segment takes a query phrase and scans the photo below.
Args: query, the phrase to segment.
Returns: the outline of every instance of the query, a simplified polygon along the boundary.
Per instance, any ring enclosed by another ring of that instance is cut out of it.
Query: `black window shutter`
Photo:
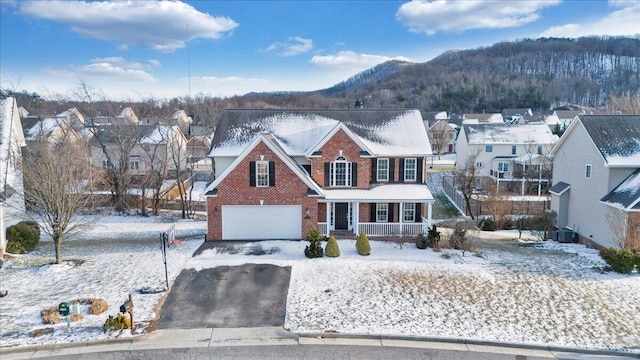
[[[389,203],[388,206],[388,217],[387,221],[389,222],[393,222],[394,214],[394,205],[393,203]]]
[[[351,175],[352,179],[351,186],[353,187],[357,187],[357,167],[358,163],[356,162],[352,162],[351,165],[351,170],[352,174]]]
[[[388,165],[389,177],[389,182],[395,182],[395,158],[390,158],[389,161]]]
[[[371,161],[371,183],[376,183],[377,181],[377,160],[376,158],[372,158]]]
[[[421,222],[421,217],[422,219],[421,213],[422,215],[421,206],[423,204],[419,203],[416,203],[415,206],[415,222]]]
[[[269,186],[275,186],[275,162],[273,161],[269,161],[268,165],[269,167],[268,171],[269,173]]]
[[[324,165],[324,185],[328,187],[329,185],[330,187],[330,164],[329,162],[325,162]]]
[[[376,205],[375,203],[371,203],[369,204],[370,208],[370,222],[376,222]]]
[[[254,161],[250,161],[249,178],[249,182],[251,187],[255,187],[256,185],[256,162]]]
[[[405,179],[404,178],[405,171],[404,164],[404,158],[400,158],[399,163],[399,182],[404,182]]]
[[[420,158],[417,158],[416,161],[417,165],[416,166],[416,177],[417,183],[422,183],[423,181],[423,162],[424,160]]]

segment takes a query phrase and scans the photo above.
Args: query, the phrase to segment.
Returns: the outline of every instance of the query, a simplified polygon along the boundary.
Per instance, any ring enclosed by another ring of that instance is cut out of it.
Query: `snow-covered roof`
[[[640,168],[636,170],[619,185],[600,200],[608,205],[623,209],[629,211],[640,211]]]
[[[600,152],[608,166],[619,167],[640,167],[640,115],[580,115],[579,119],[596,147]]]
[[[245,146],[240,154],[236,158],[212,183],[208,185],[204,192],[208,196],[215,196],[215,189],[258,144],[263,143],[276,154],[281,161],[308,186],[311,191],[309,194],[314,194],[314,196],[322,196],[323,190],[299,164],[294,161],[291,157],[287,155],[282,147],[272,134],[268,133],[261,133],[254,136],[251,142]]]
[[[426,185],[422,184],[387,184],[376,186],[370,189],[324,189],[324,198],[329,201],[346,201],[395,202],[399,202],[433,201],[434,199],[430,191]]]
[[[374,155],[424,155],[431,154],[431,148],[419,110],[391,109],[366,109],[318,110],[296,109],[292,110],[272,109],[249,110],[243,109],[229,109],[221,113],[213,140],[212,150],[209,156],[238,156],[254,138],[256,134],[266,132],[270,133],[289,156],[304,156],[342,122]]]
[[[153,126],[151,130],[141,137],[140,142],[142,144],[166,144],[169,138],[173,137],[174,133],[175,132],[179,131],[178,126],[163,126],[159,125],[157,126]]]
[[[548,126],[544,124],[525,124],[521,125],[513,124],[483,124],[479,125],[469,124],[464,124],[463,128],[469,144],[553,144],[558,140],[557,136],[553,134]]]

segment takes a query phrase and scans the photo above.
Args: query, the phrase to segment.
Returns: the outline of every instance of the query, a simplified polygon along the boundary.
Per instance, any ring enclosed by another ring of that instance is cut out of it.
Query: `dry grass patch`
[[[87,311],[88,315],[98,315],[107,311],[109,307],[105,299],[97,298],[78,298],[80,299],[75,299],[69,302],[71,305],[75,304],[88,305],[88,309]],[[40,314],[42,319],[43,324],[58,324],[61,320],[58,310],[58,306],[53,306],[48,308],[41,310]],[[83,319],[85,315],[81,314],[70,314],[69,318],[72,323]]]

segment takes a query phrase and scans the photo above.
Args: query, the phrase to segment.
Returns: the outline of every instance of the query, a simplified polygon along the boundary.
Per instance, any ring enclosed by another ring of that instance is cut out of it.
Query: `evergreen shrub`
[[[338,243],[334,236],[330,236],[325,248],[325,254],[329,257],[336,257],[340,256],[340,251]]]
[[[20,254],[34,250],[38,243],[40,238],[40,229],[37,223],[32,221],[23,221],[7,228],[6,233],[7,244],[6,245],[6,251],[9,253]]]
[[[356,242],[356,249],[359,255],[366,256],[370,255],[371,250],[369,240],[365,233],[361,232],[358,236]]]
[[[632,272],[635,266],[637,254],[630,250],[626,249],[621,249],[608,248],[600,250],[600,255],[607,264],[615,271],[619,273],[627,274]]]
[[[323,257],[324,253],[321,243],[323,239],[322,236],[317,228],[313,228],[307,232],[306,236],[306,240],[311,243],[305,248],[304,252],[306,257],[311,258],[318,258]]]

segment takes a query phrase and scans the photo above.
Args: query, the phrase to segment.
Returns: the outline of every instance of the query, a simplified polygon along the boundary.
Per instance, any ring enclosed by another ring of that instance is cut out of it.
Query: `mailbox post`
[[[61,302],[58,307],[58,309],[59,315],[65,318],[67,326],[67,336],[71,336],[70,321],[69,315],[70,313],[70,304],[67,302]]]
[[[134,334],[135,327],[134,322],[134,309],[132,297],[132,294],[129,294],[129,299],[123,303],[120,307],[120,312],[123,313],[127,313],[130,315],[131,329],[131,333]]]

